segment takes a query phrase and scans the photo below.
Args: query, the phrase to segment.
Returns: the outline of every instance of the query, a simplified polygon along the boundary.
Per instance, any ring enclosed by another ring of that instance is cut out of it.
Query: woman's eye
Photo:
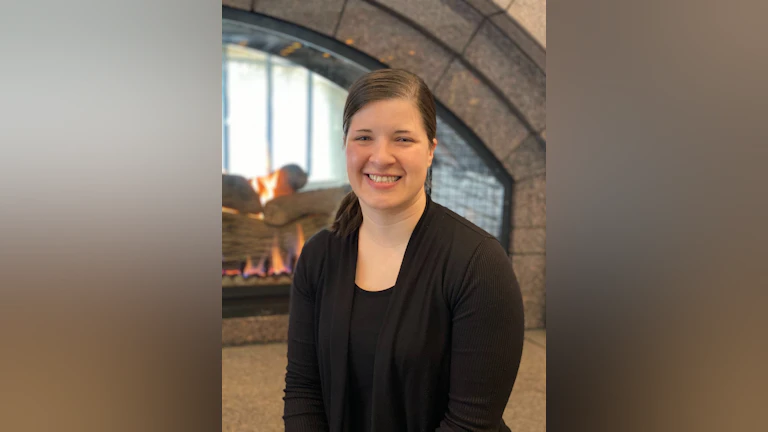
[[[413,140],[409,138],[405,137],[399,137],[395,140],[401,142],[413,142]]]
[[[354,139],[357,141],[370,141],[371,138],[367,136],[361,136]]]

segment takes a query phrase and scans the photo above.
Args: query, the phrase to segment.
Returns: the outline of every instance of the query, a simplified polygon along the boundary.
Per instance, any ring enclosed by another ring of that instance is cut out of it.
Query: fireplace
[[[307,238],[330,225],[338,204],[350,189],[344,186],[303,192],[299,190],[273,198],[268,197],[272,190],[257,194],[250,190],[252,182],[242,177],[224,174],[223,178],[222,233],[222,284],[224,288],[236,286],[258,286],[290,283],[290,277]]]
[[[224,173],[222,177],[222,284],[224,317],[287,313],[292,272],[306,240],[330,225],[341,200],[350,189],[346,177],[341,128],[346,89],[363,73],[384,66],[375,60],[342,44],[286,23],[255,15],[242,16],[251,22],[223,19],[223,114],[222,158]],[[456,212],[498,238],[506,249],[509,245],[512,181],[504,168],[472,131],[438,101],[437,147],[432,169],[430,194],[433,200]]]
[[[238,315],[255,313],[252,308],[271,299],[273,306],[287,299],[293,272],[306,239],[331,224],[339,202],[349,190],[348,186],[322,188],[303,191],[308,177],[301,167],[289,164],[267,175],[248,178],[244,176],[224,173],[222,179],[222,286],[224,303],[230,314]]]

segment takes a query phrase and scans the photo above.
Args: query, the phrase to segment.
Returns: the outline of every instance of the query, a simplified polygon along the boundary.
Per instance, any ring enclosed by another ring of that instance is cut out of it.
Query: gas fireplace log
[[[247,179],[241,176],[234,175],[222,174],[222,206],[234,209],[242,213],[259,213],[263,211],[258,195]]]
[[[278,197],[268,202],[264,207],[265,220],[269,225],[278,226],[285,225],[307,215],[318,214],[334,215],[341,200],[351,189],[347,186],[342,187],[310,191]]]
[[[322,229],[330,226],[332,215],[312,215],[301,218],[292,223],[278,227],[267,225],[261,220],[252,218],[242,214],[232,214],[222,213],[222,243],[223,261],[245,260],[248,256],[256,263],[262,258],[270,255],[275,235],[277,236],[283,259],[288,251],[295,252],[298,242],[298,235],[297,224],[301,226],[305,241]]]

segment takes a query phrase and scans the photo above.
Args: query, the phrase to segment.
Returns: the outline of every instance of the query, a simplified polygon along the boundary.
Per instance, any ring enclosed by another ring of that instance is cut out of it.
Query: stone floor
[[[284,431],[282,419],[284,378],[286,363],[286,343],[265,344],[222,348],[222,430],[244,432],[280,432]],[[504,414],[504,419],[514,432],[537,432],[546,430],[545,415],[546,393],[546,330],[541,330],[527,331],[521,364],[516,383]]]

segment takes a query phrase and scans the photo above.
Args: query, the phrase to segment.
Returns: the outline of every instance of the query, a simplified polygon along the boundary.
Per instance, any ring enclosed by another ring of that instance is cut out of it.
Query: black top
[[[509,431],[501,417],[516,378],[522,352],[524,328],[522,298],[508,255],[495,238],[451,211],[428,199],[427,207],[410,238],[379,334],[375,350],[370,411],[372,432]],[[291,293],[284,414],[285,432],[310,431],[353,432],[347,400],[351,371],[349,352],[353,307],[358,231],[343,238],[325,229],[313,236],[305,244],[295,271]]]
[[[349,384],[347,402],[347,406],[350,416],[350,431],[367,432],[371,430],[370,420],[375,352],[379,332],[387,309],[392,288],[377,292],[366,291],[356,286],[353,300],[350,325],[349,342]]]

